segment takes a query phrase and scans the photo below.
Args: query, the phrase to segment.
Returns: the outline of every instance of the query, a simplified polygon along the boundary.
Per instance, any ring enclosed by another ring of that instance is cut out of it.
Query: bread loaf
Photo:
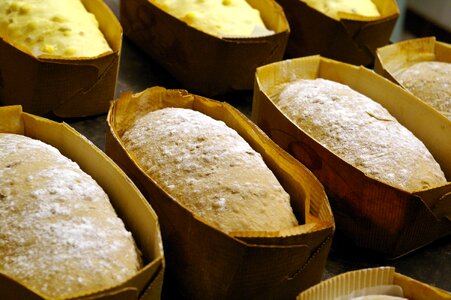
[[[107,196],[100,186],[75,163],[65,157],[55,148],[42,142],[21,135],[0,133],[0,273],[5,274],[35,291],[39,292],[49,298],[63,298],[97,291],[115,286],[134,276],[141,266],[140,256],[137,251],[131,234],[125,228],[122,220],[118,218]]]
[[[260,16],[260,12],[252,7],[244,0],[210,0],[206,1],[192,0],[153,0],[152,2],[158,7],[163,10],[193,27],[210,34],[221,37],[226,36],[255,36],[268,35],[274,32],[266,28]]]
[[[380,14],[375,4],[370,0],[302,0],[312,7],[330,17],[335,19],[339,19],[338,13],[342,12],[350,14],[357,14],[362,16],[375,17],[379,16]]]
[[[259,154],[235,131],[225,125],[223,121],[218,121],[197,111],[179,108],[163,108],[149,113],[138,119],[121,137],[127,150],[139,164],[141,168],[176,200],[212,225],[226,232],[241,231],[277,231],[297,226],[297,221],[292,210],[289,197]]]
[[[314,80],[303,79],[291,82],[279,87],[279,91],[274,91],[273,101],[280,110],[284,114],[295,124],[317,141],[348,163],[363,171],[366,175],[388,184],[407,191],[420,190],[447,183],[446,179],[440,167],[423,143],[404,127],[378,103],[342,84],[319,78]]]
[[[413,94],[439,111],[448,114],[449,118],[451,118],[451,65],[450,63],[434,61],[425,61],[416,63],[402,71],[397,76],[400,83],[409,91]]]
[[[41,55],[48,55],[66,57],[92,57],[112,51],[98,27],[98,23],[94,15],[88,12],[79,0],[2,0],[0,3],[0,37],[21,49],[32,54],[37,57]]]
[[[351,300],[408,300],[407,298],[394,296],[384,295],[369,295],[365,296],[355,297],[348,299]],[[345,298],[343,299],[339,299],[341,300],[345,300]]]

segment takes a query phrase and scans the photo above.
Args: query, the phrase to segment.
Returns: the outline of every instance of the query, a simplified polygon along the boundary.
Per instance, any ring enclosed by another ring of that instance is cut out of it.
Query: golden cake
[[[22,50],[32,54],[37,57],[41,55],[47,55],[65,57],[94,57],[106,53],[113,52],[99,29],[98,23],[94,15],[88,12],[79,0],[5,0],[0,2],[0,37]]]
[[[260,16],[260,12],[251,6],[244,0],[153,0],[152,2],[161,9],[183,21],[189,25],[207,33],[217,36],[232,36],[236,37],[249,36],[259,36],[272,34],[274,32],[267,29]]]
[[[376,17],[381,16],[375,4],[370,0],[302,0],[307,4],[330,17],[335,19],[339,19],[338,15],[341,12],[351,14],[355,14],[363,16],[372,17]]]

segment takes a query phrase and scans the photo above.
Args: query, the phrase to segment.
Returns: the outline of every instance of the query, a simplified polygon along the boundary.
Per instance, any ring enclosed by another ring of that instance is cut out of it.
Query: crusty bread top
[[[88,12],[79,0],[29,0],[25,1],[15,0],[2,0],[0,3],[0,37],[9,42],[31,53],[35,56],[46,55],[50,55],[62,57],[92,57],[112,51],[110,47],[98,27],[98,23],[94,15]]]
[[[135,275],[141,265],[140,258],[131,235],[124,227],[122,220],[118,218],[105,193],[99,185],[73,162],[59,153],[57,149],[40,141],[20,135],[0,133],[0,272],[51,298],[62,298],[96,291],[117,285]]]
[[[135,158],[142,168],[179,202],[212,225],[226,232],[239,231],[277,231],[298,225],[292,210],[289,195],[285,192],[270,169],[266,166],[260,154],[253,150],[245,140],[235,131],[223,123],[196,111],[179,108],[165,108],[148,113],[139,119],[123,134],[122,138],[127,149]]]
[[[407,191],[420,190],[446,183],[446,179],[440,167],[423,143],[404,127],[378,103],[342,84],[332,81],[319,78],[314,80],[297,80],[281,86],[279,92],[275,92],[274,102],[283,113],[303,130],[331,151],[369,176]]]
[[[425,61],[416,63],[407,68],[398,74],[397,77],[400,83],[413,94],[439,111],[446,113],[451,117],[451,63],[432,61]]]

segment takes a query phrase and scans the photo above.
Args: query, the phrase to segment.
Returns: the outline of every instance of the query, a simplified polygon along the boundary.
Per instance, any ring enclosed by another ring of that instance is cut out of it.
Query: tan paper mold
[[[136,45],[142,49],[161,65],[187,89],[209,96],[221,94],[232,91],[252,89],[254,76],[256,67],[275,61],[281,60],[284,54],[289,33],[289,27],[282,9],[272,0],[247,0],[251,6],[259,10],[262,18],[267,27],[275,32],[273,35],[255,38],[222,38],[205,33],[189,26],[185,23],[163,11],[153,4],[151,0],[121,0],[120,5],[120,17],[125,33]]]
[[[62,154],[74,161],[86,172],[94,178],[109,196],[111,202],[117,214],[123,220],[126,227],[132,234],[142,255],[144,266],[136,275],[120,285],[105,290],[94,292],[88,295],[74,295],[73,299],[156,299],[160,296],[165,265],[161,236],[157,216],[139,191],[119,168],[101,151],[67,124],[55,122],[23,112],[20,106],[6,106],[0,108],[0,132],[4,132],[20,134],[43,141],[59,149]],[[19,300],[40,299],[47,299],[42,295],[38,294],[5,275],[0,273],[0,292],[2,299],[15,299]]]
[[[299,57],[318,54],[330,58],[358,65],[369,65],[373,63],[376,49],[387,44],[399,13],[398,7],[395,0],[373,0],[373,1],[380,13],[380,17],[367,17],[350,14],[341,14],[339,19],[334,19],[311,7],[301,0],[276,0],[283,8],[289,22],[291,31],[287,47],[287,54],[291,57]]]
[[[437,41],[435,37],[428,37],[424,38],[420,38],[407,40],[383,47],[377,49],[375,60],[375,71],[379,74],[391,80],[397,84],[403,86],[398,80],[399,73],[413,64],[424,61],[435,61],[451,63],[451,44]],[[451,119],[451,113],[442,111],[441,113],[450,119]]]
[[[302,290],[320,281],[330,247],[334,228],[334,222],[326,195],[321,185],[307,169],[277,146],[254,124],[230,105],[194,95],[182,90],[167,90],[158,86],[134,95],[130,93],[124,94],[112,104],[108,117],[109,130],[107,130],[106,151],[125,171],[141,190],[156,211],[161,221],[163,239],[168,265],[164,286],[173,291],[179,291],[181,295],[193,299],[206,299],[293,298]],[[230,127],[234,129],[259,153],[290,195],[293,209],[301,225],[281,232],[245,232],[229,235],[207,224],[203,220],[181,205],[144,172],[125,149],[121,140],[122,133],[138,117],[148,112],[165,107],[176,107],[189,108],[223,121]]]
[[[374,290],[377,289],[392,287],[399,287],[403,297],[412,300],[440,300],[451,299],[451,293],[431,286],[398,273],[396,273],[394,267],[380,267],[378,268],[362,269],[341,274],[324,281],[302,292],[296,299],[299,300],[315,300],[319,299],[324,300],[350,299],[350,295],[358,296],[362,293],[372,291],[368,295],[375,295]],[[392,293],[391,296],[396,296],[396,293]],[[400,290],[395,288],[394,291]],[[390,296],[390,293],[385,294]]]
[[[451,122],[434,110],[395,84],[367,69],[316,56],[310,56],[271,64],[257,69],[253,103],[252,120],[280,146],[298,159],[311,170],[324,185],[329,197],[338,229],[346,234],[359,246],[375,250],[391,258],[400,256],[451,233],[451,158]],[[380,103],[402,124],[417,136],[426,146],[440,165],[448,181],[445,185],[412,193],[400,190],[369,177],[328,150],[283,115],[271,100],[269,90],[276,85],[302,79],[324,78],[342,83]]]
[[[74,58],[66,59],[58,57],[44,56],[37,58],[30,54],[20,50],[11,43],[0,38],[0,104],[5,105],[20,104],[26,112],[43,116],[68,118],[73,117],[82,117],[100,114],[108,110],[110,100],[114,98],[122,39],[122,28],[115,16],[104,2],[100,0],[82,0],[83,6],[96,16],[101,30],[113,51],[114,52],[89,59]]]

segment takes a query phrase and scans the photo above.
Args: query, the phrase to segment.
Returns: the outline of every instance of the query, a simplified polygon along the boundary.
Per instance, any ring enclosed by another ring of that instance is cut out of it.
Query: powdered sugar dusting
[[[0,134],[0,254],[0,271],[51,297],[65,297],[111,287],[133,276],[141,265],[131,234],[125,230],[123,222],[117,217],[105,193],[90,176],[80,170],[77,164],[62,156],[58,150],[37,140],[14,134]]]
[[[150,113],[137,120],[133,126],[126,131],[122,138],[128,151],[132,152],[139,162],[144,171],[154,178],[179,201],[212,224],[226,231],[257,230],[278,230],[291,227],[297,224],[289,202],[289,196],[282,188],[273,174],[266,166],[260,154],[254,151],[250,146],[238,133],[221,122],[196,111],[178,108],[165,108]]]
[[[402,85],[413,94],[436,109],[447,114],[451,114],[451,63],[432,61],[423,61],[412,65],[398,74],[397,77]]]
[[[378,103],[344,85],[320,78],[314,80],[300,80],[289,83],[281,87],[279,96],[274,97],[274,101],[281,111],[297,125],[327,148],[343,159],[372,177],[408,191],[419,190],[447,182],[439,166],[421,141],[405,128]]]

